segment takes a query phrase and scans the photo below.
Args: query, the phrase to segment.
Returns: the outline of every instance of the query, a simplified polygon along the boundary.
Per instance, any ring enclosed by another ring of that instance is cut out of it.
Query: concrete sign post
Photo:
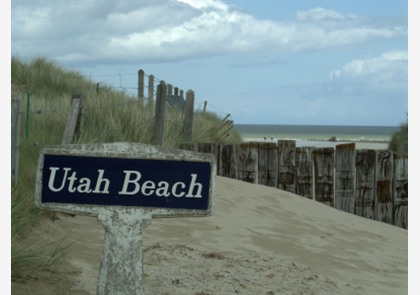
[[[39,208],[61,212],[96,216],[105,230],[103,253],[99,274],[97,294],[144,294],[143,281],[142,236],[143,229],[150,224],[153,217],[182,217],[207,216],[211,215],[214,203],[216,169],[213,155],[140,144],[126,143],[111,143],[109,144],[79,145],[65,145],[49,147],[42,150],[39,157],[35,198],[35,203]]]
[[[98,294],[144,294],[143,285],[143,263],[141,246],[142,244],[142,230],[151,223],[151,217],[136,210],[121,212],[121,210],[101,210],[98,215],[98,219],[105,229],[105,233],[103,249],[103,255],[101,263],[98,284]]]

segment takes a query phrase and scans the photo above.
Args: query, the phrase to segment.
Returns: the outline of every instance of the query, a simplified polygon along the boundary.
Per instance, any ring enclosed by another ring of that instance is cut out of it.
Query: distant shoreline
[[[356,149],[376,149],[387,150],[394,133],[398,130],[396,127],[384,126],[343,126],[339,125],[335,126],[307,125],[237,125],[236,128],[241,135],[244,141],[271,142],[276,142],[279,140],[295,140],[297,147],[309,146],[320,147],[334,147],[339,144],[352,143],[356,143]]]
[[[356,149],[366,149],[387,150],[389,145],[389,141],[381,140],[368,140],[370,139],[362,140],[345,140],[337,139],[336,141],[332,141],[325,139],[300,139],[278,138],[274,138],[270,137],[270,138],[265,137],[257,138],[253,138],[247,137],[249,138],[243,138],[243,142],[267,142],[276,143],[280,140],[291,140],[296,142],[296,147],[307,147],[309,146],[318,148],[329,147],[336,147],[336,145],[351,143],[356,143]]]

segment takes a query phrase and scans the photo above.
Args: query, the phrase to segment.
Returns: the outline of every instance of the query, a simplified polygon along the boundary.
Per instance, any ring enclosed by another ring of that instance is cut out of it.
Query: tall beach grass
[[[73,93],[84,95],[83,108],[83,123],[81,135],[77,143],[89,144],[111,142],[131,142],[153,144],[154,138],[154,103],[144,103],[122,91],[116,91],[110,87],[103,86],[98,90],[95,83],[77,72],[65,70],[54,62],[42,57],[25,62],[13,56],[11,61],[12,95],[22,99],[22,115],[20,135],[19,162],[19,175],[17,181],[12,184],[11,214],[12,250],[11,264],[13,281],[25,279],[27,273],[36,270],[54,267],[64,259],[67,245],[58,243],[48,245],[29,242],[26,237],[42,222],[54,218],[54,214],[40,210],[33,205],[37,163],[40,150],[45,146],[61,144]],[[239,133],[233,129],[228,131],[222,119],[215,114],[196,111],[194,115],[193,134],[189,142],[239,143],[242,139]],[[183,117],[181,112],[168,107],[166,116],[164,146],[177,148],[188,140],[182,135]]]

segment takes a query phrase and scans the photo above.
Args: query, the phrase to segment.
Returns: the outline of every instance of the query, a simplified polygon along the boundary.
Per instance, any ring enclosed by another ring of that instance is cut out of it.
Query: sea
[[[399,130],[400,126],[355,126],[333,125],[279,125],[249,124],[235,124],[234,127],[241,135],[244,141],[273,142],[277,142],[277,140],[295,140],[297,147],[309,146],[320,147],[334,147],[338,144],[349,143],[355,143],[357,149],[387,149],[389,143],[393,134]]]

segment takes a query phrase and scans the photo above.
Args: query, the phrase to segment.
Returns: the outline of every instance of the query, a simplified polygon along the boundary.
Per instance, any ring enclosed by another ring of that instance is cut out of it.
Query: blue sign
[[[104,157],[94,157],[74,155],[67,155],[45,154],[43,160],[41,194],[41,204],[50,203],[142,207],[172,209],[179,209],[208,210],[210,197],[211,163],[198,161],[120,158]]]

